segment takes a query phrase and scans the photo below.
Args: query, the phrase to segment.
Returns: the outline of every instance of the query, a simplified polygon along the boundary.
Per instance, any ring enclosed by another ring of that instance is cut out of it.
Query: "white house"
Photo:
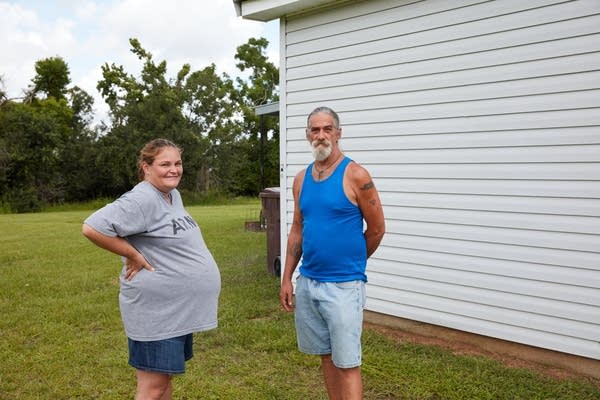
[[[291,187],[294,175],[311,160],[305,137],[306,115],[318,105],[328,105],[341,115],[343,151],[370,171],[384,204],[388,234],[368,265],[368,311],[574,355],[600,371],[600,0],[512,0],[383,0],[355,1],[293,0],[234,1],[239,16],[262,21],[280,18],[280,59],[281,193],[282,255],[294,208]]]

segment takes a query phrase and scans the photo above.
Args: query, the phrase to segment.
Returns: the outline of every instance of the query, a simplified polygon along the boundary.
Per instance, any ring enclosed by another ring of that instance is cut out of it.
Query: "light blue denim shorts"
[[[334,365],[339,368],[353,368],[361,365],[361,340],[363,316],[363,310],[365,303],[365,282],[361,280],[342,282],[320,282],[300,275],[296,281],[295,308],[295,319],[298,347],[301,352],[316,355],[322,355],[331,354]]]
[[[128,338],[129,356],[129,364],[137,369],[167,374],[181,374],[185,372],[185,362],[193,357],[193,334],[156,341],[138,341]]]

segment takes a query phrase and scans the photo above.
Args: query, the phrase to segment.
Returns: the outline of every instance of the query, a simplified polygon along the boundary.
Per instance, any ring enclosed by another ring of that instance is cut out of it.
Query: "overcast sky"
[[[35,75],[34,65],[36,61],[49,57],[61,56],[70,68],[71,85],[78,85],[95,98],[95,108],[100,115],[106,113],[106,107],[97,92],[96,86],[101,77],[101,66],[106,62],[124,66],[126,72],[137,76],[141,69],[141,63],[130,51],[129,38],[134,37],[139,40],[143,48],[150,52],[156,62],[167,60],[168,76],[174,78],[184,63],[190,63],[192,71],[201,69],[213,63],[217,66],[219,74],[225,72],[234,77],[240,72],[234,67],[236,47],[245,43],[252,37],[265,37],[271,42],[267,54],[277,66],[279,61],[278,50],[279,26],[277,20],[266,23],[244,20],[236,16],[232,0],[22,0],[6,1],[0,0],[0,75],[3,81],[3,88],[9,98],[20,97]]]

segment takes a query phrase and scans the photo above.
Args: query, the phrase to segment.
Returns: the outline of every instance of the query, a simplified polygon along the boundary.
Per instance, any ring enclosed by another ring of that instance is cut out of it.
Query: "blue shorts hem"
[[[147,367],[136,365],[131,362],[127,363],[134,368],[138,370],[149,372],[154,372],[169,375],[175,375],[184,374],[186,370],[176,370],[178,371],[170,370],[165,370],[157,368]]]
[[[185,371],[185,363],[193,357],[193,334],[188,334],[182,336],[155,341],[136,341],[128,338],[129,356],[128,364],[137,369],[143,371],[153,372],[172,375],[177,374],[183,374]]]
[[[362,360],[360,360],[354,363],[349,363],[339,364],[335,362],[332,357],[332,361],[337,368],[343,369],[347,369],[359,367],[362,365]],[[299,351],[305,354],[319,356],[330,355],[333,353],[330,351],[317,352],[313,351],[304,349],[300,347],[297,347]]]
[[[305,354],[312,355],[316,355],[321,356],[331,354],[331,351],[324,351],[320,352],[320,351],[309,350],[299,347],[298,346],[298,350],[303,353]]]

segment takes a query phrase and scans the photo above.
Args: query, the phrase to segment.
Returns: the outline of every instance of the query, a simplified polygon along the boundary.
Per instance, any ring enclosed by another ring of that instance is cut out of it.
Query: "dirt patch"
[[[433,337],[422,335],[412,332],[399,329],[366,322],[364,327],[378,332],[396,341],[437,346],[449,350],[458,355],[469,355],[490,357],[501,362],[508,367],[515,368],[528,369],[555,379],[583,379],[600,388],[600,378],[596,378],[584,375],[570,369],[540,363],[529,360],[521,359],[509,354],[505,354],[484,348],[476,344],[458,340],[447,339],[442,337]]]

